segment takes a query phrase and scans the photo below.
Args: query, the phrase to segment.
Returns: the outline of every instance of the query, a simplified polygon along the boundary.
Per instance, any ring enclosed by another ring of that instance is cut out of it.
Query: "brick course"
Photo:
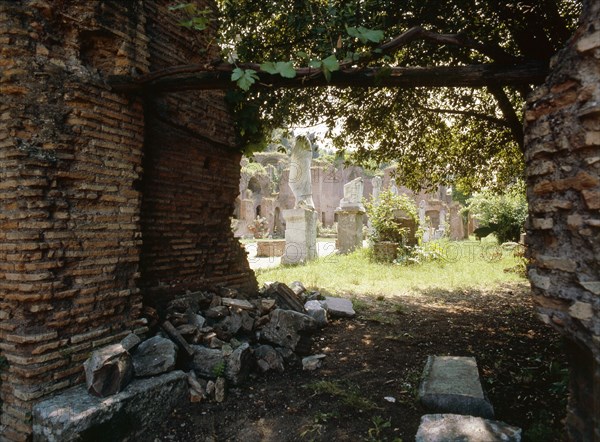
[[[600,212],[600,139],[597,134],[600,127],[600,7],[599,2],[586,1],[581,26],[567,47],[555,56],[553,70],[544,85],[537,89],[528,100],[525,116],[525,131],[528,195],[530,206],[527,239],[530,260],[529,278],[541,318],[565,334],[572,361],[567,429],[571,440],[585,441],[600,440],[600,261]]]
[[[16,2],[0,0],[0,257],[0,355],[9,363],[0,373],[2,408],[0,419],[0,440],[26,440],[31,431],[30,416],[31,405],[41,398],[82,381],[81,364],[93,349],[115,342],[132,330],[144,334],[146,321],[141,317],[142,294],[150,301],[155,295],[176,296],[184,289],[224,284],[252,290],[257,285],[240,247],[228,228],[239,177],[239,155],[235,151],[231,120],[221,93],[183,94],[153,98],[129,97],[113,93],[104,81],[107,75],[142,73],[164,66],[192,62],[204,41],[193,38],[166,9],[167,1],[112,1]]]

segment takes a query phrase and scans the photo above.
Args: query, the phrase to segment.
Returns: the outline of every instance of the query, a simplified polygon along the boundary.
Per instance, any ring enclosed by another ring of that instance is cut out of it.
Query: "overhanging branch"
[[[299,88],[325,86],[344,87],[379,87],[402,88],[427,87],[489,87],[516,86],[542,83],[548,72],[547,64],[539,62],[530,62],[510,66],[491,64],[460,66],[373,68],[356,68],[340,70],[332,73],[331,81],[327,82],[323,75],[315,76],[315,70],[308,68],[298,69],[296,77],[292,79],[285,78],[256,69],[259,79],[253,87],[266,88]],[[138,92],[167,92],[197,90],[221,90],[232,89],[237,86],[231,80],[232,65],[221,65],[213,68],[197,65],[189,65],[169,68],[163,72],[158,71],[141,77],[119,76],[111,76],[108,81],[114,91],[131,93]]]

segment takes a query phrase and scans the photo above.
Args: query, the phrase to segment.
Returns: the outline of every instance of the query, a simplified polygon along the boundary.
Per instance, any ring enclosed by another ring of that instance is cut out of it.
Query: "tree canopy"
[[[236,111],[239,134],[243,145],[260,145],[262,137],[273,128],[300,125],[325,124],[336,148],[352,152],[356,161],[396,162],[400,182],[414,188],[424,185],[457,184],[467,189],[490,185],[503,186],[523,174],[522,106],[531,86],[542,81],[552,57],[566,42],[576,27],[580,6],[576,0],[406,0],[402,2],[391,0],[216,0],[218,10],[208,15],[219,20],[219,42],[223,50],[223,57],[208,66],[181,68],[179,72],[196,72],[189,88],[225,88],[214,79],[232,79],[245,90],[229,88],[228,96]],[[186,88],[186,82],[178,78],[179,87]]]

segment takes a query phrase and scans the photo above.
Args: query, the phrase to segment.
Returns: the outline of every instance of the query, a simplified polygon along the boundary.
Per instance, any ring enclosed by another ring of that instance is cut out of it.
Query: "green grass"
[[[260,269],[256,271],[259,282],[278,281],[289,283],[296,280],[301,281],[308,288],[318,289],[329,294],[350,296],[354,295],[393,296],[437,289],[452,290],[479,288],[489,289],[509,282],[526,281],[521,277],[513,273],[504,272],[504,269],[514,267],[517,263],[511,252],[504,252],[499,257],[499,248],[494,242],[464,241],[458,242],[442,241],[438,243],[442,249],[445,260],[405,266],[375,262],[370,259],[369,249],[363,249],[348,255],[334,255],[322,257],[303,266],[279,267],[267,269]]]

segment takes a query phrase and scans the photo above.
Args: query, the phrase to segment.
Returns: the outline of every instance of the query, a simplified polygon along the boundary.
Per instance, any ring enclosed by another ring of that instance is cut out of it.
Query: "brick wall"
[[[0,357],[7,359],[7,368],[0,362],[1,399],[0,440],[25,440],[30,432],[30,406],[41,398],[82,381],[81,364],[93,349],[116,341],[131,330],[143,333],[142,290],[169,286],[171,295],[181,288],[222,282],[251,288],[256,283],[239,246],[228,229],[237,184],[239,156],[233,152],[230,121],[220,94],[161,97],[144,100],[112,93],[103,80],[108,74],[143,73],[158,66],[179,63],[191,49],[182,29],[170,18],[156,19],[157,12],[168,18],[164,1],[0,1],[0,233]]]
[[[572,362],[567,429],[572,440],[583,441],[600,440],[600,191],[600,2],[586,1],[581,25],[569,45],[555,57],[552,73],[544,85],[536,90],[529,99],[526,111],[526,155],[529,205],[530,209],[527,233],[527,239],[531,261],[529,276],[541,318],[565,334]]]

